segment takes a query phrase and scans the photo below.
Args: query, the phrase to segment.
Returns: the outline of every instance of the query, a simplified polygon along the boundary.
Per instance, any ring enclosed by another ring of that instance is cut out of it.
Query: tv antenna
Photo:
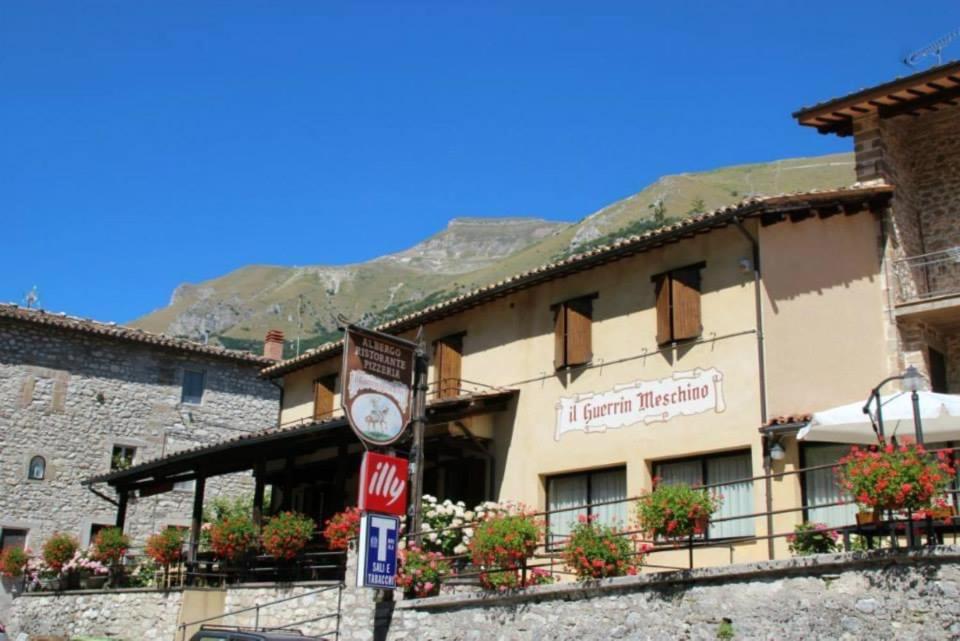
[[[928,45],[910,54],[903,59],[904,64],[911,68],[915,68],[921,59],[928,56],[936,56],[937,61],[936,65],[942,64],[942,53],[944,49],[960,36],[960,29],[956,29]]]
[[[38,290],[36,285],[34,285],[29,292],[25,295],[24,300],[25,306],[29,309],[35,308],[39,306],[40,297],[39,296]]]

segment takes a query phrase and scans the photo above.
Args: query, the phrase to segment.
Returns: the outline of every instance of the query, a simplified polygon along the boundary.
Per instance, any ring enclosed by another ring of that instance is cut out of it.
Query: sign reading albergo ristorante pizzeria
[[[717,368],[699,369],[674,373],[671,377],[649,381],[638,381],[616,386],[607,392],[580,394],[571,398],[561,398],[557,404],[555,440],[559,440],[563,434],[574,431],[591,432],[601,432],[641,423],[666,422],[677,416],[689,416],[711,411],[719,413],[726,409],[723,393],[723,374]]]
[[[351,326],[347,328],[345,336],[343,374],[343,404],[348,421],[361,439],[374,445],[386,445],[398,439],[411,420],[413,400],[413,385],[415,350],[412,344],[401,339]]]

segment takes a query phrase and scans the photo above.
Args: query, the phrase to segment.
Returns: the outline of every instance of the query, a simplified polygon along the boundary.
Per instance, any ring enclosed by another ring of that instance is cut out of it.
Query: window
[[[111,463],[111,471],[118,471],[124,470],[132,466],[136,453],[136,447],[123,445],[115,445],[112,450]]]
[[[598,295],[592,295],[569,300],[555,305],[550,308],[554,311],[555,355],[555,369],[587,364],[592,358],[591,330],[592,320],[592,302]]]
[[[657,317],[657,344],[662,345],[698,337],[702,332],[700,296],[701,296],[701,270],[705,267],[705,263],[699,263],[654,276]]]
[[[461,369],[463,345],[463,334],[458,334],[439,339],[434,342],[434,356],[438,398],[442,399],[455,397],[459,396],[461,387]]]
[[[626,525],[628,518],[627,502],[593,506],[592,504],[626,499],[626,469],[621,467],[612,469],[597,470],[551,477],[547,479],[547,505],[550,512],[561,509],[582,506],[588,506],[580,509],[564,511],[549,515],[548,530],[548,540],[551,546],[562,545],[580,516],[596,515],[598,522],[608,525]]]
[[[95,541],[97,534],[101,531],[109,528],[114,526],[107,524],[94,523],[90,525],[89,536],[89,543]]]
[[[948,393],[947,374],[946,359],[944,354],[934,349],[930,348],[928,350],[930,381],[931,391],[938,393]]]
[[[46,463],[44,457],[40,456],[34,456],[30,461],[28,471],[28,479],[33,480],[43,480],[45,476]]]
[[[855,523],[857,508],[855,504],[818,507],[849,499],[842,490],[837,479],[837,468],[831,467],[803,472],[803,484],[805,512],[805,520],[837,527]],[[802,467],[807,468],[835,464],[851,450],[849,445],[802,444]]]
[[[334,410],[334,395],[337,375],[329,375],[318,379],[314,381],[314,420],[319,420],[330,417]]]
[[[197,370],[184,370],[183,375],[181,402],[191,404],[201,404],[203,395],[205,380],[205,372]]]
[[[749,451],[740,453],[716,455],[657,463],[654,467],[654,477],[664,484],[686,484],[692,486],[723,484],[750,478],[752,474],[751,455]],[[723,496],[721,507],[713,514],[713,519],[726,518],[754,513],[753,482],[748,480],[742,482],[727,484],[712,488],[710,491]],[[753,519],[745,518],[710,524],[707,538],[720,538],[750,536],[754,534]]]
[[[5,550],[12,547],[22,548],[26,548],[26,540],[28,531],[26,529],[6,528],[0,529],[0,553]]]

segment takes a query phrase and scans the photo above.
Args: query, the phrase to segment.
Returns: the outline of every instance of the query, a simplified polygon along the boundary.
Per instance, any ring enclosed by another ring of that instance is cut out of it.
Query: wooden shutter
[[[436,373],[438,384],[438,397],[442,399],[456,397],[460,395],[461,381],[462,347],[462,335],[456,335],[440,339],[435,342]]]
[[[566,366],[572,366],[586,364],[592,359],[591,329],[592,321],[592,302],[588,297],[567,302],[564,306],[566,314]]]
[[[658,345],[663,345],[669,343],[673,340],[671,305],[670,295],[671,295],[670,277],[666,274],[662,274],[655,278],[655,289],[657,320],[657,335],[656,337]]]
[[[671,291],[673,314],[673,340],[677,341],[699,337],[702,332],[700,295],[700,269],[696,267],[688,267],[671,272]]]
[[[566,366],[566,304],[560,304],[555,306],[554,336],[555,340],[555,354],[554,363],[555,369],[560,369]]]
[[[334,407],[334,392],[336,376],[334,375],[317,379],[314,384],[314,419],[317,420],[327,418],[332,414]]]

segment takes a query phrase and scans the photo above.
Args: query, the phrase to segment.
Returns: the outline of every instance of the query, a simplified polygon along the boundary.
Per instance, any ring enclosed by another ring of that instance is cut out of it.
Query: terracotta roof
[[[928,111],[935,111],[944,104],[958,104],[960,100],[960,61],[953,61],[909,76],[903,77],[869,88],[802,108],[793,114],[801,125],[815,127],[822,133],[835,133],[841,136],[852,134],[852,120],[864,114],[876,112],[883,118]]]
[[[179,462],[186,463],[193,459],[231,449],[239,445],[259,447],[268,443],[292,437],[331,430],[347,426],[347,419],[342,415],[333,415],[319,420],[311,419],[303,419],[282,425],[242,434],[219,441],[214,444],[200,445],[146,461],[122,470],[113,471],[83,480],[83,486],[102,482],[115,483],[119,478],[133,482],[153,478],[151,473],[164,466]],[[476,392],[449,399],[439,399],[428,402],[427,410],[439,409],[460,403],[470,403],[507,398],[517,393],[516,389],[494,389],[484,392]]]
[[[41,310],[21,307],[15,304],[0,303],[0,321],[4,319],[57,329],[93,335],[135,343],[145,344],[165,349],[195,353],[217,358],[233,360],[258,365],[268,365],[276,362],[260,355],[208,345],[112,323],[106,323],[67,315],[63,313],[54,313]]]
[[[873,207],[887,202],[893,188],[883,184],[858,184],[847,188],[753,197],[713,211],[688,217],[680,221],[643,234],[625,237],[606,245],[525,271],[380,325],[374,329],[390,333],[399,333],[451,315],[529,287],[688,238],[726,226],[741,218],[760,216],[765,224],[791,217],[807,217],[813,210],[824,216],[843,207]],[[273,378],[334,356],[342,347],[342,340],[321,345],[296,357],[273,364],[262,371],[261,376]]]

